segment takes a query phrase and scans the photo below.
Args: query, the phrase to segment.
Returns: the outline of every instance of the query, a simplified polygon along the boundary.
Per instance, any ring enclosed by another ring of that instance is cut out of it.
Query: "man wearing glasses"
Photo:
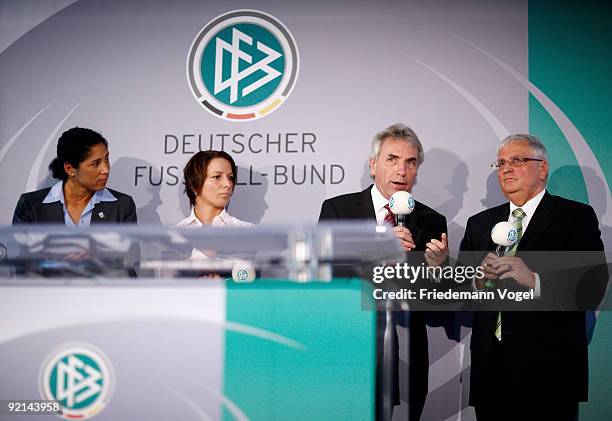
[[[502,311],[475,312],[471,342],[470,404],[475,407],[477,420],[578,420],[578,402],[588,400],[588,374],[586,316],[584,311],[557,312],[553,311]],[[497,174],[501,191],[510,202],[484,211],[469,218],[459,253],[482,251],[486,255],[480,264],[484,267],[484,279],[475,280],[476,288],[482,289],[485,279],[494,281],[498,288],[509,287],[520,290],[533,290],[535,297],[549,298],[562,275],[546,272],[538,273],[539,261],[533,259],[533,251],[552,251],[560,255],[565,251],[592,251],[598,256],[603,256],[603,245],[596,215],[590,206],[549,194],[546,189],[549,168],[547,150],[537,137],[524,134],[507,136],[498,147],[496,160],[492,165]],[[515,225],[517,242],[498,253],[486,252],[496,249],[490,237],[493,226],[500,221],[507,221]],[[602,264],[600,271],[588,279],[593,288],[604,288],[608,270]]]

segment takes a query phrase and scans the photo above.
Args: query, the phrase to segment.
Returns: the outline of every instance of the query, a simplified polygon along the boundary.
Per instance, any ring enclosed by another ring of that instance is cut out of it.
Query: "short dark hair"
[[[52,174],[53,178],[64,181],[69,177],[64,168],[64,164],[68,161],[75,169],[86,159],[89,154],[92,147],[96,145],[101,144],[108,148],[108,142],[101,134],[88,128],[74,127],[64,132],[58,140],[57,147],[57,157],[50,163],[49,168]]]
[[[231,165],[234,178],[236,181],[237,175],[237,167],[232,157],[224,151],[210,150],[205,151],[201,151],[192,156],[185,166],[183,171],[184,175],[184,182],[185,192],[189,198],[191,206],[195,206],[195,202],[197,194],[201,190],[205,180],[208,165],[214,158],[222,158],[227,160]],[[235,186],[235,181],[232,188],[232,193]]]

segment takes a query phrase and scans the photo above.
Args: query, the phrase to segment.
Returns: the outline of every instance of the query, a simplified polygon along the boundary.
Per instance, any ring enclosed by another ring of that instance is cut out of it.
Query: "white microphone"
[[[232,272],[232,277],[233,281],[238,282],[253,282],[256,276],[256,272],[254,266],[250,263],[246,261],[241,261],[243,262],[238,262],[233,265]]]
[[[496,223],[491,232],[491,239],[497,246],[495,251],[497,256],[503,256],[503,248],[514,245],[517,239],[517,231],[515,227],[512,223],[505,221]],[[495,288],[495,283],[491,280],[487,279],[484,283],[485,288]]]
[[[415,201],[413,197],[409,192],[405,191],[398,191],[393,194],[389,200],[389,206],[392,212],[396,217],[396,221],[398,226],[405,226],[405,221],[406,215],[409,215],[414,210],[415,206]]]
[[[494,243],[497,244],[496,253],[498,256],[502,256],[502,248],[508,247],[514,245],[517,239],[517,231],[515,227],[511,222],[503,221],[496,224],[493,228],[491,232],[491,238]]]

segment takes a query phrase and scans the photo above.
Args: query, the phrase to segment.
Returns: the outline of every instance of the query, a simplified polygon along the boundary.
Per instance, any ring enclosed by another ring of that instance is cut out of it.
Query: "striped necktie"
[[[396,226],[396,221],[395,216],[391,211],[389,204],[386,204],[384,208],[387,212],[384,219],[383,223],[392,226]]]
[[[523,226],[522,223],[523,219],[526,215],[524,211],[520,208],[516,208],[512,213],[514,219],[513,224],[517,232],[517,237],[516,241],[513,245],[506,248],[504,255],[507,256],[514,256],[519,243],[522,237]]]
[[[508,246],[505,251],[504,256],[514,256],[516,252],[519,243],[522,237],[523,226],[522,225],[523,218],[527,215],[525,213],[521,208],[517,208],[511,213],[514,219],[513,223],[517,232],[517,237],[516,241],[512,246]],[[501,312],[498,312],[497,322],[495,331],[495,335],[497,339],[501,341],[502,336],[501,325]]]

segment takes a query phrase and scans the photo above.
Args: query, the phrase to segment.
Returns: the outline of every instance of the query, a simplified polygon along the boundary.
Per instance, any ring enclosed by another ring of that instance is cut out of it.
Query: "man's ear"
[[[373,179],[375,176],[376,164],[376,160],[374,160],[370,159],[369,161],[370,175]]]
[[[549,169],[547,161],[543,161],[542,163],[541,161],[539,176],[540,180],[543,181],[547,179]]]

